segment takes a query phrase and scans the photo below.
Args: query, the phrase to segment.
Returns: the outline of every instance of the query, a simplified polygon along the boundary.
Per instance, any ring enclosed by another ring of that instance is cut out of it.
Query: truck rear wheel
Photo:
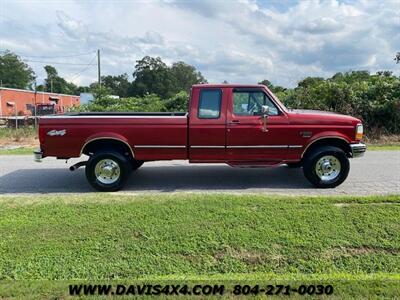
[[[314,186],[322,188],[333,188],[344,182],[348,175],[350,168],[349,160],[343,150],[337,147],[329,146],[324,146],[314,150],[305,157],[303,167],[303,172],[305,176]]]
[[[302,162],[296,162],[294,163],[287,163],[287,166],[290,168],[301,168],[302,166]]]
[[[96,153],[88,160],[85,171],[88,182],[96,189],[100,191],[116,191],[122,188],[129,176],[132,170],[130,167],[130,163],[126,157],[118,151],[109,150],[107,151],[101,151]]]

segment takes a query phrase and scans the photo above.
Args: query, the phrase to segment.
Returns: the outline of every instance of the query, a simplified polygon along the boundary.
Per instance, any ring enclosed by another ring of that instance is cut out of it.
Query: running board
[[[241,162],[227,162],[228,165],[235,168],[261,168],[277,166],[281,164],[281,162],[275,162],[267,161],[269,162],[262,161],[258,162],[252,161],[245,161]]]

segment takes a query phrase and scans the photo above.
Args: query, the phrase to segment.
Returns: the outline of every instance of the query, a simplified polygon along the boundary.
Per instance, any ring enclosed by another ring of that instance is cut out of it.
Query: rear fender
[[[84,150],[86,146],[95,141],[106,140],[113,140],[118,141],[126,145],[130,150],[131,154],[134,159],[134,153],[132,147],[129,143],[127,139],[123,136],[119,134],[112,132],[100,132],[102,133],[97,133],[90,136],[86,139],[84,144],[82,146],[80,151],[80,155],[82,155]]]

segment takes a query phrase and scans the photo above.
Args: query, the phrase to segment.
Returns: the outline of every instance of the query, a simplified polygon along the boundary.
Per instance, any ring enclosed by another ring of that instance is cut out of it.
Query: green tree
[[[307,88],[308,87],[313,86],[324,81],[325,80],[321,77],[307,77],[299,82],[298,81],[298,86],[301,87]]]
[[[267,86],[270,90],[271,89],[273,88],[273,85],[269,80],[265,79],[257,83],[259,84]]]
[[[136,95],[142,96],[148,94],[158,94],[161,98],[166,99],[174,95],[174,88],[175,84],[174,79],[166,64],[162,61],[160,57],[152,58],[154,57],[146,56],[137,62],[133,76],[134,80],[132,84],[131,94]]]
[[[400,52],[397,52],[397,53],[394,59],[396,62],[396,63],[400,63]]]
[[[96,103],[100,105],[106,106],[109,104],[108,103],[107,99],[112,97],[110,97],[110,96],[112,92],[110,88],[106,87],[103,85],[99,86],[97,83],[93,83],[90,87],[90,91],[93,95],[95,100],[99,101]],[[112,98],[112,99],[116,99],[114,98]]]
[[[146,95],[142,97],[114,98],[112,98],[103,93],[100,97],[99,94],[95,95],[95,100],[88,104],[82,105],[79,109],[79,111],[83,111],[106,112],[111,111],[116,112],[120,111],[125,112],[156,112],[165,111],[164,101],[161,100],[157,95],[151,94]],[[103,91],[104,92],[105,87],[102,87]]]
[[[278,96],[288,107],[295,108],[317,109],[331,111],[355,116],[361,119],[364,123],[366,127],[367,135],[373,135],[378,136],[383,133],[400,134],[400,78],[395,76],[391,71],[381,71],[376,74],[372,75],[367,71],[352,71],[344,73],[338,73],[327,79],[309,77],[299,82],[296,88],[287,90]]]
[[[165,101],[164,106],[165,104],[165,110],[167,111],[180,112],[184,112],[188,111],[189,95],[186,91],[181,91],[169,99]]]
[[[197,71],[195,67],[187,64],[181,61],[179,62],[173,63],[172,68],[171,66],[170,71],[175,82],[174,92],[176,93],[182,91],[189,92],[192,85],[202,83],[207,83],[207,80],[203,76],[200,71]]]
[[[0,55],[0,80],[3,87],[17,88],[24,89],[32,89],[32,85],[35,79],[35,75],[33,71],[30,66],[25,63],[15,54],[7,50],[3,55]]]
[[[120,75],[114,76],[110,75],[106,76],[102,76],[102,85],[110,89],[111,94],[116,95],[120,97],[125,97],[129,96],[129,92],[131,85],[131,84],[128,79],[128,75],[125,73]]]
[[[70,82],[68,82],[63,78],[59,76],[57,71],[55,67],[48,65],[47,64],[44,68],[47,74],[47,78],[45,79],[44,86],[44,90],[47,92],[59,93],[68,94],[77,94],[78,92],[78,87],[74,84]]]
[[[287,89],[285,88],[280,86],[276,86],[272,84],[269,80],[265,79],[260,82],[257,84],[261,84],[267,86],[273,93],[277,93],[277,94],[285,91]]]
[[[196,68],[183,62],[176,62],[170,68],[162,61],[160,57],[155,57],[146,56],[142,59],[137,61],[133,75],[134,79],[129,94],[136,96],[142,96],[146,94],[157,94],[163,99],[169,99],[181,91],[189,92],[191,86],[194,84],[207,82],[200,72],[196,70]]]

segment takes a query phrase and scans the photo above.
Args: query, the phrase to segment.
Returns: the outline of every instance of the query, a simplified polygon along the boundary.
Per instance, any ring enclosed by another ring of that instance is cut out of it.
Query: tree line
[[[104,91],[109,94],[118,96],[122,98],[127,97],[140,97],[149,94],[155,94],[164,99],[169,98],[182,91],[188,92],[193,84],[202,83],[207,82],[201,73],[193,66],[181,61],[173,63],[172,66],[168,66],[158,57],[145,56],[134,64],[131,82],[127,73],[115,76],[109,75],[101,77],[101,85]],[[1,86],[5,87],[26,89],[49,92],[78,95],[83,92],[96,92],[98,88],[98,82],[94,82],[87,86],[78,86],[62,78],[54,66],[49,65],[43,66],[47,75],[43,83],[35,87],[36,81],[36,76],[32,68],[12,52],[7,51],[2,55],[0,55],[0,74]]]
[[[52,66],[44,66],[47,76],[43,84],[36,86],[37,90],[52,91],[57,93],[76,94],[83,92],[94,92],[95,100],[77,109],[81,111],[187,111],[190,87],[194,84],[208,82],[195,67],[183,62],[177,62],[169,66],[164,63],[161,58],[146,56],[135,63],[131,81],[128,74],[102,76],[101,88],[96,81],[88,86],[77,86],[59,76],[56,69]],[[274,85],[268,80],[258,82],[267,86],[289,108],[317,109],[353,115],[363,120],[369,132],[375,134],[400,134],[400,78],[389,71],[382,71],[372,74],[367,71],[351,71],[338,73],[329,78],[315,77],[308,77],[298,82],[296,87],[290,88]],[[16,55],[7,51],[0,59],[0,78],[3,86],[34,89],[35,75],[31,68]],[[396,63],[400,63],[400,51],[395,58]],[[108,95],[118,95],[119,100]]]

